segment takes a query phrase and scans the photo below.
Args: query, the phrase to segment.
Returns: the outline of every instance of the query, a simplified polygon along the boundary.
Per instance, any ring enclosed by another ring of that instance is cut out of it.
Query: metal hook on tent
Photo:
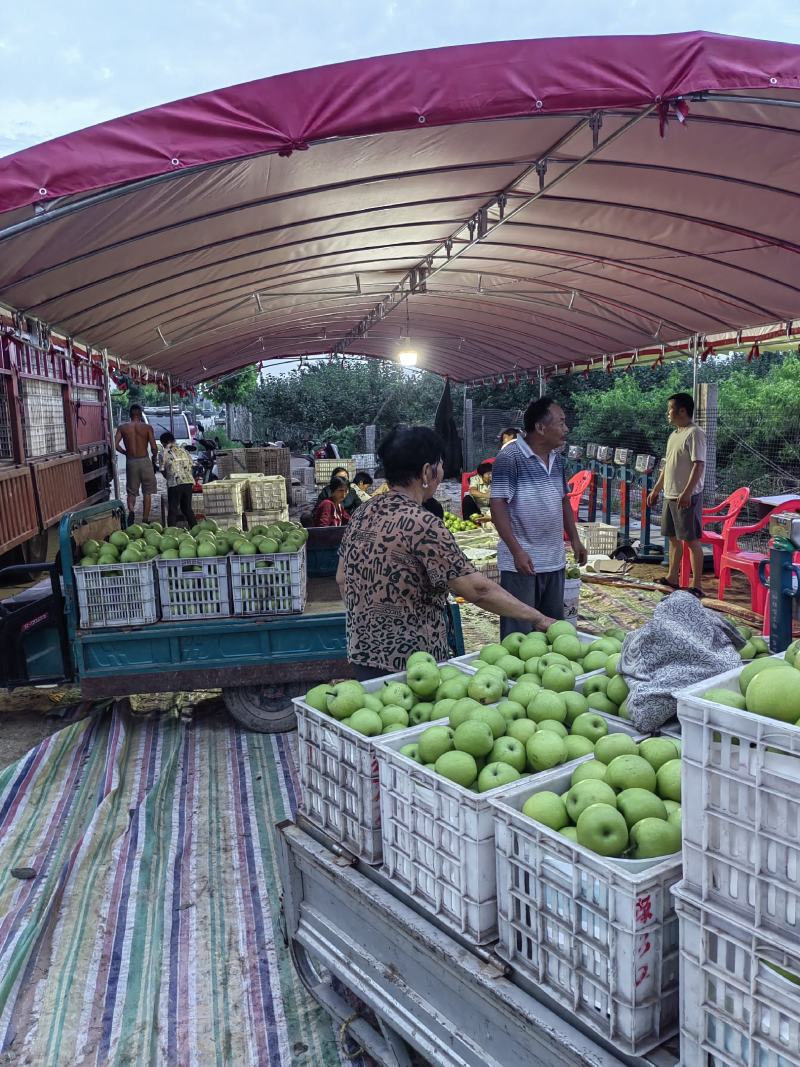
[[[535,170],[539,179],[539,188],[541,192],[544,189],[545,177],[548,165],[546,157],[536,163]]]
[[[589,126],[592,133],[593,150],[598,149],[599,139],[599,133],[603,123],[603,116],[602,112],[598,111],[592,113],[589,120]]]

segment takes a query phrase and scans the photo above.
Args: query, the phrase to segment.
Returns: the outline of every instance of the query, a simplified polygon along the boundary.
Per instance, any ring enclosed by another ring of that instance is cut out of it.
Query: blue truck
[[[0,570],[0,579],[40,572],[43,581],[22,593],[0,602],[0,685],[7,687],[71,682],[79,686],[84,698],[119,697],[136,693],[191,691],[220,688],[229,713],[244,727],[263,732],[280,732],[294,728],[291,699],[318,682],[348,675],[344,609],[334,577],[335,551],[317,550],[316,563],[309,568],[307,608],[297,615],[212,618],[105,629],[81,629],[74,566],[77,542],[91,536],[103,540],[111,531],[125,526],[124,505],[114,500],[69,513],[60,520],[58,558],[53,562]],[[457,605],[450,605],[451,643],[455,655],[464,653]]]

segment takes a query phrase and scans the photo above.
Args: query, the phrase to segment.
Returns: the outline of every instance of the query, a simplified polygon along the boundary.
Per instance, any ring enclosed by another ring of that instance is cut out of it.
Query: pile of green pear
[[[783,659],[757,656],[743,668],[738,679],[739,691],[723,688],[711,688],[703,694],[705,699],[786,723],[800,726],[800,641],[795,641],[787,649]]]
[[[444,709],[454,702],[450,694],[465,695],[472,676],[451,665],[438,666],[435,659],[426,652],[418,651],[409,656],[406,665],[405,680],[386,681],[376,692],[369,693],[360,682],[351,680],[315,686],[303,698],[311,707],[338,720],[344,725],[365,736],[377,736],[420,725],[437,718],[444,718],[447,713]]]
[[[487,667],[491,667],[497,672],[504,688],[522,680],[534,682],[542,687],[560,692],[572,690],[579,675],[613,667],[608,679],[616,673],[625,632],[617,628],[606,630],[603,636],[588,643],[581,641],[573,624],[563,620],[551,624],[547,631],[527,634],[511,633],[499,644],[490,644],[482,647],[477,660],[471,664],[482,674]],[[617,684],[612,691],[621,704],[627,695],[627,688],[622,692],[622,685]],[[612,706],[597,709],[616,713],[619,705],[614,701]],[[605,696],[605,686],[598,687]]]
[[[81,546],[82,556],[78,566],[112,565],[146,562],[153,559],[186,559],[224,556],[228,554],[249,555],[283,553],[294,553],[301,550],[308,536],[307,531],[298,524],[282,521],[269,526],[257,525],[245,533],[238,527],[231,526],[222,531],[213,519],[203,519],[190,530],[176,527],[164,527],[158,522],[133,524],[124,530],[115,530],[102,542],[90,538]]]
[[[637,743],[625,734],[610,734],[595,745],[594,758],[578,765],[572,773],[569,790],[560,794],[551,790],[542,790],[529,796],[522,807],[523,814],[585,848],[601,856],[641,860],[671,855],[681,849],[681,774],[680,741],[664,737],[650,737]]]
[[[768,643],[764,637],[754,634],[752,630],[746,626],[737,624],[734,620],[728,620],[733,622],[739,632],[746,641],[745,645],[739,650],[740,657],[745,663],[753,660],[766,658],[771,655]]]
[[[636,744],[624,733],[610,733],[606,719],[590,709],[586,697],[574,691],[555,692],[521,679],[512,688],[506,700],[486,704],[484,684],[477,674],[467,682],[466,695],[446,699],[435,704],[436,719],[446,712],[449,722],[430,726],[417,739],[399,750],[401,754],[470,791],[481,793],[588,755],[599,759],[598,751],[610,759],[614,755],[636,752]]]

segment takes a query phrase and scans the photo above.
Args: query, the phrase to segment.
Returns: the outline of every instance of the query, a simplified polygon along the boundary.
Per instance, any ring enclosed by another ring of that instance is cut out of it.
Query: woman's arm
[[[493,581],[477,572],[455,579],[448,584],[452,593],[486,610],[498,615],[530,622],[538,630],[545,631],[554,620],[520,601]]]

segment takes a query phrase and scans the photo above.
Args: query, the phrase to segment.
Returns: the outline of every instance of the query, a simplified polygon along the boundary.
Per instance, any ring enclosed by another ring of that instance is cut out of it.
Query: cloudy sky
[[[707,0],[703,6],[687,0],[550,0],[538,4],[528,0],[294,0],[115,0],[41,0],[34,4],[5,4],[0,19],[0,156],[55,136],[173,99],[277,73],[343,60],[443,45],[542,36],[676,32],[697,29],[800,43],[800,8],[784,0]]]

